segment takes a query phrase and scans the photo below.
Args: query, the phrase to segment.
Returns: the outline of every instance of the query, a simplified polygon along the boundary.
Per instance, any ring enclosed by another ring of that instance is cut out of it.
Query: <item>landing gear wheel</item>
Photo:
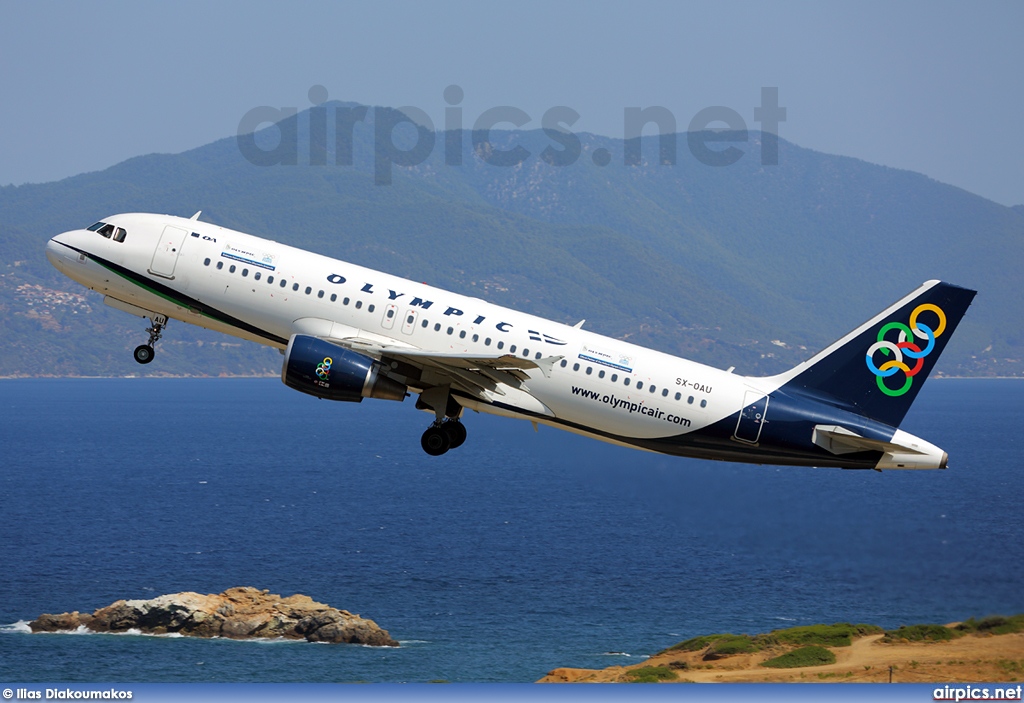
[[[426,453],[432,456],[440,456],[447,452],[451,446],[451,441],[447,433],[442,426],[432,425],[423,433],[421,440],[421,446]]]
[[[139,345],[134,351],[134,359],[140,364],[148,364],[153,360],[155,352],[152,346],[146,345]]]
[[[467,437],[467,430],[460,420],[449,420],[440,425],[448,437],[450,444],[449,448],[454,449],[462,445],[465,441]]]
[[[147,364],[151,362],[155,355],[154,347],[156,343],[161,337],[167,322],[166,316],[154,313],[149,319],[151,324],[145,331],[150,335],[147,344],[141,345],[135,348],[133,355],[136,361],[140,364]]]

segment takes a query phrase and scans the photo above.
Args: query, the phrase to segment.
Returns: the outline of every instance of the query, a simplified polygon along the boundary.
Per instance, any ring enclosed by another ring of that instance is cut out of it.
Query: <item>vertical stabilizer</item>
[[[849,409],[894,427],[898,427],[977,292],[935,280],[925,283],[918,289],[807,361],[782,375],[781,391],[811,396]]]

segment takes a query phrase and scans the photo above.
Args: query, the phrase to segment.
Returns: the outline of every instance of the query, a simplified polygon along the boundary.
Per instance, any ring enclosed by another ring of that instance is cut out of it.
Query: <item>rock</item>
[[[58,615],[44,614],[38,619],[29,624],[30,629],[34,632],[48,632],[71,631],[77,630],[81,626],[87,626],[94,617],[89,614],[82,614],[77,611],[70,613],[65,613]]]
[[[190,592],[165,595],[149,600],[120,600],[91,614],[65,613],[59,615],[43,614],[29,625],[33,632],[71,631],[83,626],[97,632],[123,632],[131,630],[154,634],[177,633],[188,636],[201,637],[305,639],[312,642],[355,643],[376,646],[398,646],[398,642],[371,620],[317,602],[308,596],[296,594],[287,598],[254,588],[240,587],[229,589],[218,595],[206,595]]]

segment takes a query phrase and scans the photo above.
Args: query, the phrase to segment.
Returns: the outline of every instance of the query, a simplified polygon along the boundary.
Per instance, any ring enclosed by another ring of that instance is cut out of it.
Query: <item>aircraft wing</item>
[[[502,385],[522,390],[524,382],[529,380],[528,370],[539,369],[545,376],[549,376],[553,366],[563,356],[554,356],[537,359],[528,359],[509,354],[475,354],[426,351],[382,342],[361,337],[326,338],[331,342],[380,359],[408,364],[421,370],[426,378],[440,376],[439,381],[428,385],[441,385],[445,382],[469,394],[485,400],[489,399],[484,391],[498,395],[505,395]]]

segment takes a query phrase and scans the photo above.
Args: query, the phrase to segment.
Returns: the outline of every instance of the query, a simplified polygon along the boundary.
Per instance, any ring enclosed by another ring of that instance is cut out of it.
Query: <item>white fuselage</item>
[[[394,347],[448,354],[507,354],[550,363],[546,372],[534,367],[525,386],[502,385],[473,397],[460,397],[458,403],[479,411],[525,418],[619,443],[630,439],[653,440],[696,432],[734,414],[753,398],[770,395],[785,380],[783,376],[760,378],[742,376],[490,303],[193,219],[151,214],[122,214],[103,220],[127,232],[120,242],[83,229],[57,235],[46,248],[49,259],[67,276],[117,302],[283,350],[294,333],[328,338],[357,338]],[[425,390],[409,384],[412,392]]]

